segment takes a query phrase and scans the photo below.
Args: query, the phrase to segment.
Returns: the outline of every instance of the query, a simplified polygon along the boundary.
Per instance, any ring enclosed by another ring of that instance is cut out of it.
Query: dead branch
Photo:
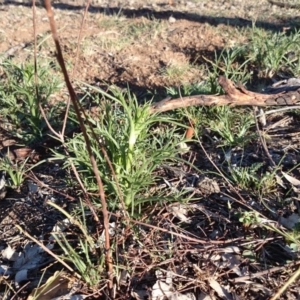
[[[296,4],[291,3],[277,2],[279,1],[268,0],[268,1],[270,4],[278,6],[284,8],[298,9],[300,8],[300,4],[296,3]]]
[[[264,94],[252,92],[247,90],[241,85],[235,86],[232,81],[220,75],[218,82],[222,87],[226,94],[224,95],[201,95],[179,98],[171,100],[166,100],[153,104],[151,108],[151,113],[163,112],[179,108],[182,108],[192,106],[210,106],[214,105],[219,106],[225,105],[236,106],[275,106],[294,105],[300,102],[300,89],[285,91],[275,94]]]

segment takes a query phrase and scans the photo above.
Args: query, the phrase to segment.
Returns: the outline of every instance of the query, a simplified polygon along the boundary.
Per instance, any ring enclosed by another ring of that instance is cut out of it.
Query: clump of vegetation
[[[7,60],[1,63],[1,67],[3,74],[1,81],[0,88],[1,117],[15,129],[14,135],[26,143],[31,143],[40,139],[44,136],[47,126],[40,110],[40,106],[45,109],[47,118],[54,127],[59,114],[58,106],[48,107],[49,97],[60,89],[61,83],[58,77],[50,75],[50,67],[45,65],[38,68],[37,74],[35,74],[34,66],[28,62],[18,66]]]
[[[98,88],[92,88],[99,94],[92,97],[100,108],[100,112],[94,119],[89,119],[89,123],[92,127],[92,131],[87,127],[93,150],[101,176],[104,182],[107,195],[110,200],[108,205],[114,210],[120,205],[120,199],[124,199],[126,207],[134,212],[135,207],[154,201],[155,197],[144,196],[157,179],[153,172],[164,163],[176,161],[179,152],[177,146],[183,138],[180,132],[181,125],[170,117],[161,117],[155,114],[150,114],[150,104],[140,105],[135,97],[128,92],[121,92],[111,86],[109,94]],[[74,163],[88,192],[96,192],[97,187],[82,134],[78,134],[67,143],[68,152],[72,157],[64,157],[65,167],[69,167],[70,163]],[[113,177],[107,161],[108,157],[114,169],[115,177]],[[100,148],[105,147],[105,154]],[[165,123],[168,129],[163,129]],[[58,158],[62,155],[57,153]],[[172,129],[168,126],[172,124]]]

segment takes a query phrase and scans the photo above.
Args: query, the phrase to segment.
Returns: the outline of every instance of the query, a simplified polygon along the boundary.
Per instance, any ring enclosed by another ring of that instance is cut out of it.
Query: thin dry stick
[[[32,4],[33,22],[34,42],[34,66],[35,84],[35,88],[37,100],[39,108],[44,120],[45,120],[46,124],[51,131],[56,136],[61,140],[62,144],[64,144],[64,135],[61,134],[56,132],[51,125],[48,120],[40,101],[39,93],[38,89],[38,85],[37,66],[37,41],[36,36],[37,38],[36,29],[36,1],[34,0],[32,0]]]
[[[128,222],[128,216],[125,204],[123,195],[115,172],[110,159],[108,156],[107,152],[103,145],[100,141],[98,137],[96,135],[93,127],[91,123],[90,123],[86,114],[80,103],[78,103],[79,105],[80,110],[83,115],[85,120],[87,120],[87,125],[88,125],[91,132],[93,138],[97,143],[107,162],[113,178],[116,184],[117,189],[119,194],[120,200],[124,213],[126,219]],[[75,172],[76,176],[76,177],[82,188],[85,192],[85,189],[80,179],[77,171]],[[74,168],[76,171],[75,167]]]
[[[99,222],[99,219],[97,214],[92,204],[88,194],[84,186],[83,182],[82,182],[75,166],[73,162],[70,163],[73,172],[80,186],[82,191],[83,191],[84,197],[93,215],[93,217],[95,221],[98,225]],[[65,144],[64,137],[62,134],[55,131],[49,122],[42,106],[39,103],[39,108],[44,119],[50,131],[56,136],[57,136],[61,143],[64,148],[64,150],[68,156],[67,147]]]
[[[34,66],[35,84],[35,88],[37,100],[39,104],[40,105],[38,89],[38,85],[37,68],[37,49],[36,32],[36,4],[35,0],[32,0],[32,7],[33,21],[33,25],[34,43]]]
[[[93,138],[97,141],[100,148],[108,164],[117,187],[120,199],[121,204],[123,209],[126,220],[128,221],[128,214],[126,213],[126,209],[123,195],[120,188],[114,169],[105,149],[100,143],[90,123],[88,121],[88,125],[92,133]],[[79,184],[82,191],[83,191],[84,197],[93,215],[93,217],[96,223],[99,223],[99,219],[92,204],[88,194],[74,164],[71,162],[71,167],[76,179]],[[49,122],[42,106],[39,103],[39,108],[44,119],[49,129],[61,142],[66,152],[67,152],[67,148],[65,144],[64,138],[64,134],[63,132],[66,125],[66,114],[62,128],[62,133],[56,132]],[[78,103],[81,111],[83,115],[86,120],[88,119],[80,103]],[[71,103],[68,101],[68,105]],[[81,27],[82,29],[83,22]],[[87,13],[87,8],[86,11]],[[67,110],[68,112],[68,107]]]
[[[15,225],[16,228],[27,237],[32,240],[32,241],[38,245],[46,252],[53,257],[63,265],[70,271],[71,271],[73,274],[74,272],[79,279],[82,277],[78,274],[67,264],[58,256],[56,255],[39,241],[30,235],[28,232],[21,228],[21,226],[17,225]]]
[[[231,197],[235,201],[247,207],[248,209],[252,210],[254,209],[247,205],[244,199],[239,192],[230,182],[224,175],[218,167],[213,161],[208,154],[206,150],[203,145],[198,136],[197,137],[199,144],[203,151],[206,156],[211,163],[220,175],[228,184],[231,188],[239,197],[241,201],[235,199],[228,195],[227,196]],[[183,99],[179,90],[179,93],[181,101],[183,101]],[[193,125],[191,121],[189,119],[191,127],[193,127]],[[264,217],[261,213],[258,214]]]
[[[290,106],[277,109],[275,109],[267,111],[264,112],[265,115],[276,113],[288,110],[295,109],[300,109],[300,106],[298,105],[294,106]],[[255,117],[259,117],[263,114],[260,114]]]
[[[159,231],[165,232],[185,239],[191,241],[201,244],[205,245],[209,244],[213,244],[222,245],[229,244],[240,240],[244,238],[242,237],[222,241],[208,240],[207,241],[191,237],[190,237],[186,235],[175,232],[162,228],[152,225],[146,223],[131,219],[131,222],[137,224],[150,228],[155,229]]]
[[[255,107],[253,105],[253,111],[256,127],[259,137],[262,146],[272,166],[272,167],[276,167],[276,165],[269,152],[267,147],[266,142],[264,138],[261,133],[261,130],[260,130],[257,118],[255,111]]]
[[[298,269],[290,278],[275,294],[268,300],[274,300],[279,299],[279,298],[286,290],[291,284],[293,284],[300,275],[300,266]]]
[[[240,194],[229,181],[224,175],[218,167],[213,161],[210,157],[202,144],[202,143],[199,138],[199,136],[197,136],[197,139],[201,148],[208,159],[220,175],[228,184],[240,198],[240,199],[244,201],[243,197]],[[191,127],[194,129],[194,127],[193,122],[192,122],[189,117],[189,122]],[[184,100],[180,92],[179,90],[179,92],[180,98],[183,103]],[[194,131],[195,133],[195,130]]]
[[[109,231],[109,218],[103,183],[100,176],[95,158],[92,151],[91,146],[87,132],[82,118],[80,114],[77,97],[70,81],[63,57],[56,29],[53,11],[51,5],[50,0],[45,0],[45,5],[50,24],[51,30],[56,47],[57,53],[57,59],[59,63],[63,73],[64,77],[71,99],[76,114],[79,121],[80,127],[82,131],[84,139],[86,143],[91,163],[96,179],[99,189],[99,195],[101,200],[105,237],[105,253],[106,265],[108,273],[108,287],[111,292],[113,285],[112,279],[113,273],[113,268],[111,256],[110,242]]]
[[[71,167],[74,174],[84,194],[84,198],[88,205],[93,215],[93,217],[95,221],[98,225],[99,222],[99,219],[97,214],[94,209],[88,194],[81,180],[76,168],[73,163],[72,161],[71,163]],[[66,153],[68,154],[67,152],[67,148],[65,144],[64,137],[65,136],[61,133],[56,132],[48,120],[43,108],[41,105],[40,101],[39,104],[39,108],[42,115],[49,129],[61,142],[63,146]],[[36,91],[38,95],[37,85],[36,83]]]
[[[64,143],[64,136],[59,133],[56,132],[49,122],[43,108],[39,102],[39,108],[44,120],[45,120],[47,126],[52,133],[57,137],[58,137],[59,140]]]
[[[73,69],[71,74],[71,78],[73,78],[76,73],[77,65],[79,58],[79,48],[82,37],[82,33],[85,21],[88,11],[90,4],[90,0],[87,0],[87,1],[81,23],[80,30],[79,35],[78,33],[77,44],[76,55]]]
[[[248,211],[252,211],[254,210],[253,207],[252,207],[246,203],[246,202],[243,198],[241,199],[245,202],[243,202],[234,198],[230,195],[226,193],[222,192],[220,193],[222,194],[228,198],[232,199],[233,201],[238,203],[247,208],[248,209],[250,210]],[[255,211],[257,214],[263,218],[265,218],[265,216],[260,212],[256,210]]]
[[[87,4],[86,5],[84,14],[82,20],[79,35],[78,33],[77,44],[76,56],[75,60],[74,67],[71,74],[71,78],[73,78],[75,73],[76,73],[77,65],[79,57],[79,47],[82,36],[82,33],[86,17],[90,4],[90,0],[87,0]],[[70,105],[70,98],[68,98],[63,124],[62,129],[62,135],[66,134],[65,133],[67,121]]]
[[[243,283],[247,280],[249,280],[275,272],[282,270],[286,270],[288,267],[292,267],[300,264],[300,261],[296,261],[298,262],[293,262],[279,267],[275,267],[262,271],[256,273],[252,273],[249,275],[240,277],[230,280],[231,282],[236,283],[242,282]]]
[[[19,289],[14,295],[11,299],[11,300],[18,299],[16,298],[20,293],[21,291],[25,290],[25,288],[32,282],[29,281],[20,288]],[[6,298],[5,296],[4,298]]]
[[[52,192],[60,195],[71,201],[74,201],[75,199],[75,197],[73,197],[67,194],[52,188],[38,179],[35,174],[31,171],[30,172],[31,175],[24,174],[25,177],[28,178],[34,182],[40,187],[42,187]]]
[[[38,85],[37,66],[37,54],[36,25],[36,4],[35,0],[32,0],[32,5],[33,21],[34,41],[34,61],[35,81],[35,87],[36,95],[40,111],[48,127],[52,132],[53,134],[59,138],[64,146],[65,150],[66,148],[64,144],[64,134],[57,133],[53,128],[49,122],[39,99]],[[74,171],[76,178],[78,179],[79,185],[80,183],[82,188],[84,186],[83,185],[79,178],[79,176],[76,171],[77,171],[72,162],[73,171],[76,170],[75,173]],[[93,211],[92,206],[90,207],[97,219],[97,214]]]
[[[35,0],[33,0],[33,18],[34,38],[34,59],[35,79],[35,86],[37,97],[38,100],[39,100],[38,89],[37,86],[38,86],[37,69],[37,61],[36,59],[37,55],[36,36],[36,26],[35,19],[36,21],[35,12]],[[52,133],[60,140],[64,147],[65,148],[66,148],[64,144],[64,134],[63,134],[56,132],[48,120],[45,112],[40,102],[40,101],[38,101],[39,108],[40,111],[45,121],[47,126]]]
[[[52,132],[52,133],[60,139],[60,140],[66,150],[66,147],[64,141],[64,134],[57,133],[53,128],[49,122],[42,106],[40,101],[38,89],[38,85],[37,66],[37,55],[36,26],[36,9],[35,0],[32,0],[33,23],[34,39],[34,61],[35,81],[35,87],[36,95],[40,111],[48,127]],[[72,169],[82,189],[85,193],[84,193],[86,197],[90,203],[89,198],[84,188],[84,186],[80,179],[76,169],[73,163],[72,164]],[[99,220],[92,206],[90,204],[90,208],[94,216],[94,219],[98,222],[100,221]]]

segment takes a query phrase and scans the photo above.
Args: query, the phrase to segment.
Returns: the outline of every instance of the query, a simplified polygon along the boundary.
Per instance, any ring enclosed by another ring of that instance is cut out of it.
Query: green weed
[[[12,124],[17,129],[15,134],[25,142],[30,142],[34,140],[39,139],[43,136],[44,131],[47,127],[39,109],[39,104],[46,108],[47,114],[50,120],[54,119],[55,109],[47,107],[47,101],[50,95],[56,91],[60,85],[58,81],[53,76],[49,76],[49,70],[45,67],[38,68],[37,81],[37,88],[35,83],[34,66],[30,64],[25,64],[18,66],[9,61],[5,61],[1,65],[5,73],[5,77],[1,80],[0,89],[0,104],[2,108],[1,114],[4,119],[8,118],[8,122]],[[38,92],[39,98],[38,98],[36,90]]]
[[[98,140],[103,144],[112,163],[117,180],[117,183],[113,177],[110,169],[97,141],[90,130],[88,131],[92,145],[93,152],[97,161],[98,166],[101,177],[104,182],[107,195],[110,200],[108,202],[111,208],[117,208],[121,198],[125,199],[125,205],[132,208],[132,213],[137,206],[145,203],[151,199],[143,196],[156,179],[152,172],[164,162],[176,160],[176,156],[179,151],[177,147],[182,137],[178,132],[180,125],[170,118],[164,117],[149,113],[150,104],[140,105],[135,97],[128,92],[120,92],[118,89],[110,88],[111,94],[106,93],[100,89],[89,86],[92,89],[101,94],[101,100],[98,99],[101,109],[101,113],[95,118],[88,120],[93,127],[94,132]],[[66,161],[65,167],[69,166],[71,160],[79,172],[86,187],[89,192],[95,192],[98,188],[95,181],[85,143],[81,134],[78,134],[66,144],[71,157],[65,157]],[[160,126],[157,124],[174,124],[173,128]],[[120,187],[122,194],[120,196],[118,187]],[[55,153],[60,157],[62,154]],[[97,98],[93,99],[97,102]],[[155,134],[158,130],[159,134]]]
[[[295,76],[299,75],[300,67],[300,62],[299,58],[300,50],[299,46],[300,38],[300,31],[296,31],[288,34],[284,32],[275,33],[253,26],[252,30],[249,34],[249,42],[245,45],[240,45],[230,48],[224,48],[219,55],[216,51],[214,61],[204,58],[209,63],[208,74],[212,93],[221,93],[221,88],[217,83],[217,79],[221,74],[235,82],[240,82],[244,84],[249,83],[253,78],[254,73],[258,78],[272,78],[276,75],[282,75],[282,73],[291,76]]]
[[[259,213],[254,211],[246,211],[240,214],[239,220],[244,226],[248,228],[253,225],[256,225],[261,223],[261,220],[259,216]]]
[[[288,35],[286,32],[273,33],[254,27],[252,33],[249,44],[247,45],[246,50],[248,59],[254,64],[258,71],[259,76],[272,78],[273,76],[279,72],[283,72],[292,74],[296,77],[299,72],[299,56],[300,50],[299,46],[300,38],[300,31],[296,31]]]
[[[211,61],[206,59],[212,67],[208,69],[209,77],[208,81],[210,82],[211,88],[211,93],[215,94],[221,92],[221,87],[217,83],[217,78],[222,75],[231,80],[235,82],[240,82],[243,84],[247,83],[252,77],[252,73],[249,67],[250,58],[245,59],[245,48],[241,46],[233,48],[229,49],[225,48],[219,55],[215,51],[215,60]]]
[[[1,159],[0,160],[0,169],[4,171],[9,175],[8,182],[8,186],[14,189],[19,189],[22,185],[24,181],[25,177],[25,173],[31,169],[26,166],[28,159],[28,158],[24,160],[21,164],[15,163],[14,163],[6,156]]]
[[[219,134],[222,139],[220,142],[219,146],[232,146],[230,147],[238,146],[242,147],[254,138],[257,134],[250,133],[250,129],[254,124],[254,119],[251,113],[244,113],[238,112],[234,110],[227,106],[222,107],[218,107],[211,109],[211,116],[213,113],[214,117],[210,117],[209,125],[211,130]]]
[[[104,254],[99,252],[99,243],[90,236],[87,226],[86,213],[83,205],[81,201],[80,211],[81,218],[69,214],[65,210],[53,203],[48,203],[61,212],[67,219],[69,223],[79,228],[80,234],[76,234],[77,240],[72,242],[66,237],[66,233],[62,231],[52,232],[52,235],[63,251],[62,259],[69,264],[75,266],[76,270],[84,281],[86,283],[91,287],[96,287],[101,282],[104,270]],[[103,245],[101,250],[104,252]]]
[[[257,171],[261,168],[263,164],[261,163],[256,163],[254,164],[253,164],[249,167],[229,167],[230,172],[230,176],[231,176],[233,181],[242,189],[252,189],[256,187],[260,184],[260,179],[258,175],[257,176]]]

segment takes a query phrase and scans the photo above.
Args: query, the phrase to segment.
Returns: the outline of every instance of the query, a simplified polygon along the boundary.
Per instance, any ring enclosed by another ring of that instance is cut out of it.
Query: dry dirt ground
[[[54,2],[57,25],[64,50],[65,57],[72,71],[77,61],[73,78],[90,82],[101,81],[112,83],[122,86],[138,87],[142,90],[151,90],[191,83],[199,82],[203,77],[203,56],[210,58],[214,57],[214,51],[222,50],[224,46],[232,46],[246,42],[248,37],[239,35],[236,30],[245,30],[255,23],[257,27],[271,28],[275,31],[279,31],[288,26],[294,26],[297,22],[297,15],[293,9],[283,9],[264,1],[260,1],[259,5],[254,1],[195,1],[173,1],[173,6],[166,1],[133,1],[120,2],[116,1],[98,1],[91,6],[83,27],[78,54],[78,58],[76,62],[78,36],[80,31],[84,8],[77,2]],[[12,1],[4,2],[0,8],[1,17],[0,22],[0,53],[6,51],[11,48],[26,43],[25,48],[14,54],[21,60],[30,59],[33,38],[32,21],[32,12],[29,6],[22,3]],[[53,57],[54,48],[49,32],[49,26],[47,16],[43,8],[38,8],[36,25],[40,43],[39,56],[49,58]]]
[[[250,0],[206,1],[202,0],[178,1],[174,0],[170,2],[161,0],[147,1],[104,1],[100,0],[92,3],[83,26],[81,27],[84,10],[83,3],[70,1],[53,3],[58,30],[67,64],[74,82],[85,81],[91,83],[115,84],[121,88],[128,87],[138,94],[159,92],[164,93],[166,87],[178,87],[186,84],[197,83],[206,77],[206,59],[213,59],[216,51],[220,51],[224,48],[247,42],[247,34],[241,36],[240,32],[246,32],[254,23],[258,27],[267,28],[276,32],[299,27],[299,14],[297,10],[272,5],[266,0]],[[0,5],[0,54],[11,57],[16,63],[33,60],[33,32],[32,11],[27,1],[4,1]],[[1,201],[1,232],[3,239],[1,247],[6,243],[18,246],[18,240],[14,239],[16,231],[13,225],[16,221],[32,229],[31,234],[35,235],[50,231],[58,218],[51,208],[39,215],[45,208],[38,199],[31,198],[30,203],[19,197],[18,203]],[[54,46],[49,28],[48,19],[44,8],[38,7],[36,11],[36,26],[38,37],[38,60],[55,64]],[[250,291],[244,291],[242,286],[236,288],[242,299],[268,299],[270,292],[276,291],[277,282],[263,280]],[[300,144],[297,134],[298,122],[291,118],[286,121],[293,134],[285,141],[287,146]],[[46,179],[44,174],[35,174],[52,183],[54,190],[61,184],[52,180],[61,176],[55,166],[50,166],[42,171],[50,177]],[[39,280],[39,277],[24,289],[24,295],[21,291],[15,299],[24,299]],[[295,284],[284,299],[299,299],[299,287]],[[62,190],[65,194],[57,196],[62,206],[66,206],[66,194],[72,195],[71,191]],[[299,156],[295,151],[286,158],[300,163]],[[191,253],[189,258],[192,262],[198,259],[198,253]],[[209,204],[212,211],[219,212],[216,204]],[[283,274],[280,284],[287,280],[289,274]],[[57,269],[49,267],[47,275],[51,274]],[[125,288],[123,299],[130,299]],[[182,257],[187,252],[186,248],[181,248]],[[187,268],[192,268],[185,256]],[[78,36],[82,27],[82,33],[78,44]],[[207,167],[204,162],[197,167]],[[263,271],[257,267],[253,264],[253,269]],[[64,99],[58,95],[57,101]],[[208,235],[218,230],[214,228]],[[155,235],[159,243],[161,237]],[[198,156],[205,155],[200,151]],[[278,144],[275,137],[274,145]],[[132,256],[139,255],[133,252]],[[137,266],[141,269],[146,266]]]

